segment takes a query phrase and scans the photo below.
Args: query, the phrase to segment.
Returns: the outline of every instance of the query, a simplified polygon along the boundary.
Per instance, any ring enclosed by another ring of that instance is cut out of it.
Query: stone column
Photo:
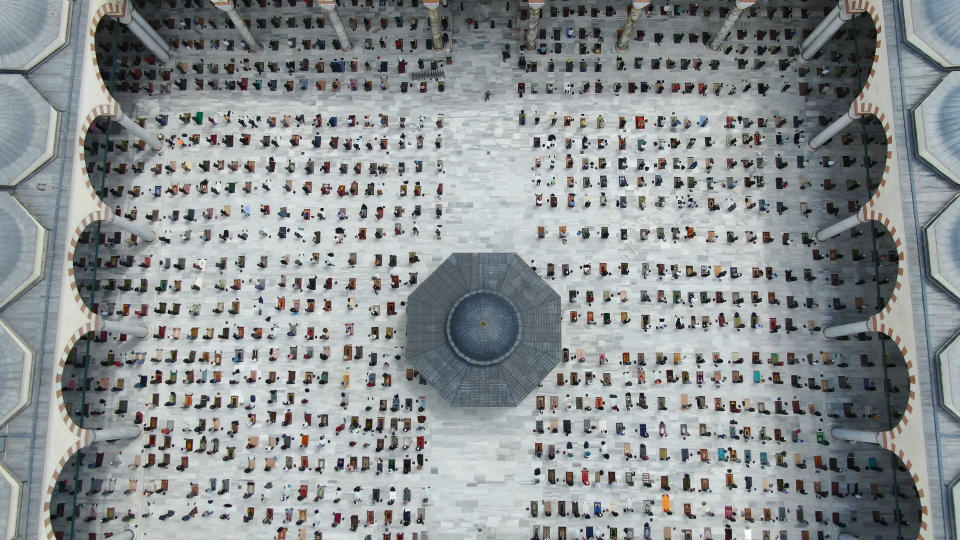
[[[827,41],[831,39],[842,26],[844,22],[849,20],[855,15],[847,10],[846,0],[839,0],[838,4],[805,40],[801,43],[801,51],[800,58],[804,61],[809,60],[818,53]]]
[[[811,139],[809,143],[809,147],[815,150],[824,144],[848,126],[855,120],[859,119],[859,115],[855,113],[855,104],[852,103],[847,113],[836,119],[819,134]]]
[[[424,6],[428,8],[429,25],[432,32],[433,46],[434,52],[439,52],[443,50],[444,46],[442,34],[442,21],[438,10],[439,8],[439,0],[424,0]]]
[[[643,9],[644,9],[650,4],[650,0],[634,0],[629,11],[628,16],[616,45],[617,50],[624,51],[628,49],[637,22]]]
[[[142,324],[129,322],[122,320],[103,320],[99,328],[100,330],[117,333],[124,334],[128,336],[140,338],[146,338],[149,334],[149,330],[147,326]]]
[[[115,214],[111,212],[105,221],[110,223],[127,232],[135,235],[139,238],[147,242],[154,242],[157,238],[157,234],[151,227],[127,220],[119,219]]]
[[[352,43],[347,34],[344,26],[337,11],[337,6],[334,0],[320,0],[319,4],[327,13],[327,18],[332,25],[341,43],[341,49],[349,53],[353,48]]]
[[[861,442],[879,445],[882,445],[882,432],[878,432],[863,430],[843,428],[835,426],[831,426],[830,431],[830,435],[837,440],[842,440],[850,442]]]
[[[856,536],[848,533],[842,532],[838,534],[838,540],[859,540],[859,537]]]
[[[92,430],[92,437],[91,442],[101,442],[125,440],[135,439],[141,435],[142,431],[139,426],[113,426],[97,430]]]
[[[826,327],[823,331],[824,336],[828,338],[835,338],[848,335],[854,335],[862,332],[873,331],[871,320],[867,318],[867,320]]]
[[[120,22],[128,26],[132,33],[137,36],[146,47],[163,63],[169,62],[171,54],[171,48],[165,41],[134,8],[130,0],[123,0],[122,13],[118,18]]]
[[[237,30],[238,30],[246,43],[250,51],[256,53],[262,50],[261,44],[256,40],[247,24],[236,9],[235,0],[212,0],[215,7],[227,13],[228,16]]]
[[[537,39],[538,25],[542,10],[545,0],[529,0],[529,14],[527,27],[525,31],[524,42],[524,49],[531,52],[535,51]]]
[[[727,37],[743,11],[754,4],[755,0],[737,0],[734,9],[730,11],[720,30],[711,40],[708,45],[709,49],[715,51],[719,50],[723,42]]]
[[[818,242],[823,242],[832,238],[864,222],[864,221],[859,212],[856,213],[834,224],[820,230],[816,232],[815,237]]]
[[[114,118],[120,125],[144,141],[155,151],[160,151],[163,147],[163,143],[156,136],[151,134],[148,130],[126,115],[121,109],[117,108],[117,112]]]

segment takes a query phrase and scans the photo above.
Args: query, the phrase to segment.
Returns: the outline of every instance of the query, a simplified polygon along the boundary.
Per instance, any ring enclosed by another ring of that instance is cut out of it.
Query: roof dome
[[[70,3],[62,0],[33,0],[26,2],[19,0],[0,0],[0,69],[26,70],[31,68],[62,45],[65,41],[66,21]]]
[[[960,184],[960,127],[956,120],[960,114],[960,72],[953,72],[943,79],[914,110],[914,122],[918,145],[918,152],[921,158],[953,182]]]
[[[516,406],[555,368],[561,357],[561,305],[559,295],[517,255],[512,253],[457,253],[450,256],[419,285],[407,299],[407,360],[452,406],[483,407],[501,407]]]
[[[489,291],[477,291],[468,293],[459,299],[449,313],[446,327],[449,343],[460,357],[469,362],[487,365],[501,361],[516,347],[520,332],[520,321],[519,314],[510,300],[503,296]]]
[[[11,193],[0,194],[0,231],[4,231],[0,238],[0,251],[6,255],[0,260],[0,307],[5,306],[8,302],[35,283],[41,277],[44,252],[45,233],[43,228]]]
[[[23,76],[17,75],[0,76],[0,125],[6,127],[0,136],[0,185],[16,185],[53,156],[58,114]]]
[[[907,40],[930,58],[942,66],[948,68],[960,66],[960,3],[948,0],[904,0],[903,7]]]
[[[960,195],[955,195],[951,201],[933,217],[924,229],[926,240],[925,244],[926,254],[929,262],[930,274],[933,279],[956,298],[960,299]],[[960,352],[960,345],[955,349]]]

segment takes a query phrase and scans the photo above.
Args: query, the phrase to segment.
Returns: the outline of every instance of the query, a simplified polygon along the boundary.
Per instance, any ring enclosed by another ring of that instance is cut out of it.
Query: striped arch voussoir
[[[80,339],[97,329],[100,322],[99,317],[86,304],[80,293],[73,264],[80,236],[94,222],[105,219],[109,210],[106,206],[101,203],[101,208],[83,217],[75,229],[69,241],[69,247],[67,255],[67,273],[69,277],[68,281],[73,300],[82,314],[85,321],[68,339],[66,344],[60,354],[56,372],[56,396],[57,406],[62,418],[69,429],[77,435],[81,433],[81,428],[75,424],[71,418],[64,402],[62,390],[63,374],[67,359]]]
[[[78,437],[77,442],[70,446],[54,467],[43,498],[43,510],[44,514],[42,535],[51,540],[56,538],[50,513],[56,482],[70,458],[90,441],[90,436],[72,420],[65,402],[63,392],[63,375],[67,360],[78,342],[89,333],[95,331],[99,324],[99,318],[87,308],[79,294],[75,279],[73,264],[76,249],[80,235],[93,222],[104,217],[107,209],[93,188],[86,166],[84,142],[91,125],[100,116],[115,116],[119,111],[119,105],[111,99],[108,103],[99,105],[89,112],[82,121],[79,131],[77,154],[87,192],[96,202],[101,209],[84,217],[73,232],[67,254],[68,263],[69,285],[75,301],[86,321],[68,337],[63,348],[59,353],[55,374],[55,403],[61,419],[70,432]],[[95,44],[96,30],[101,20],[106,16],[122,16],[127,5],[127,0],[103,3],[90,16],[87,44],[91,52],[91,59],[98,84],[103,94],[109,95],[98,66]]]
[[[894,437],[891,433],[896,433],[896,429],[889,432],[884,432],[883,437],[883,447],[894,453],[907,469],[913,482],[921,504],[921,516],[920,529],[918,535],[918,539],[922,540],[927,538],[926,532],[929,530],[930,512],[928,502],[928,495],[924,489],[916,487],[920,480],[919,475],[913,469],[913,462],[908,457],[904,450],[895,444]]]
[[[848,12],[858,14],[867,11],[869,3],[867,0],[846,0],[846,8]]]
[[[56,536],[53,528],[52,519],[50,513],[52,506],[52,501],[57,480],[71,457],[75,454],[82,448],[91,442],[91,434],[87,433],[81,437],[81,439],[67,449],[65,455],[61,457],[56,466],[52,476],[53,480],[49,482],[46,491],[43,495],[44,499],[43,511],[45,515],[43,525],[44,529],[43,533],[48,540],[55,540]]]
[[[107,16],[118,17],[124,17],[128,8],[128,0],[124,0],[116,2],[108,2],[104,4],[93,13],[90,21],[89,32],[89,45],[91,53],[91,60],[93,64],[93,72],[97,79],[99,86],[104,93],[108,93],[97,59],[95,37],[98,25],[103,18]]]
[[[60,458],[52,475],[53,480],[49,484],[44,495],[44,534],[49,539],[55,539],[50,512],[56,482],[70,458],[81,448],[90,443],[90,432],[85,433],[83,429],[74,422],[64,401],[63,390],[63,375],[67,359],[80,340],[89,333],[95,331],[99,324],[99,318],[92,314],[80,303],[81,307],[88,315],[88,320],[70,336],[60,353],[55,373],[55,402],[60,417],[64,424],[72,433],[78,437],[78,441],[68,449],[65,455]]]
[[[78,329],[70,336],[67,343],[61,352],[56,371],[56,404],[61,417],[65,424],[71,432],[78,436],[82,435],[82,429],[72,419],[69,414],[66,404],[63,399],[63,374],[67,359],[79,340],[91,332],[95,331],[98,325],[98,321],[96,317],[92,317],[90,320]]]
[[[108,103],[99,105],[89,112],[84,119],[80,127],[80,136],[78,140],[78,158],[83,176],[83,182],[87,188],[88,195],[99,205],[103,204],[101,199],[92,184],[90,177],[90,171],[87,170],[87,164],[85,156],[85,141],[91,127],[98,117],[117,117],[120,113],[120,108],[118,103],[111,98]]]

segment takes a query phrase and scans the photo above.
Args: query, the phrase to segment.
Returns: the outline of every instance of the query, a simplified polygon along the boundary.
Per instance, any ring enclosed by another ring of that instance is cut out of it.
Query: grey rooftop
[[[18,184],[52,157],[55,149],[55,137],[58,124],[58,113],[30,83],[27,79],[19,75],[0,75],[0,125],[4,126],[0,139],[0,185],[11,186]]]
[[[917,48],[932,60],[944,67],[950,68],[960,66],[960,3],[949,0],[904,0],[902,4],[904,16],[906,38],[909,43]]]
[[[27,2],[16,0],[0,0],[0,69],[11,70],[27,70],[33,67],[64,44],[70,2],[63,0],[31,0]]]
[[[947,76],[920,104],[914,111],[914,120],[916,127],[919,156],[953,182],[960,184],[960,125],[957,120],[960,115],[960,73],[954,72]]]

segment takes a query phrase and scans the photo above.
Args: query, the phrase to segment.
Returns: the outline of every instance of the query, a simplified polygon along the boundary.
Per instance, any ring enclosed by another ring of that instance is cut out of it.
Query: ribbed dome
[[[57,113],[25,78],[19,75],[0,75],[0,126],[5,127],[0,133],[0,185],[14,185],[53,156]]]
[[[915,110],[915,127],[917,131],[918,151],[922,158],[948,178],[960,185],[960,122],[960,72],[953,72],[944,79],[921,103]]]
[[[14,196],[7,192],[0,194],[0,231],[4,231],[0,238],[0,253],[4,253],[0,260],[0,307],[4,306],[11,299],[37,280],[41,274],[44,234],[43,229]]]
[[[942,398],[945,406],[955,415],[960,415],[960,333],[956,333],[938,352],[937,356],[939,363],[939,374],[941,381]],[[956,501],[956,491],[954,496]]]
[[[954,74],[954,81],[949,85],[949,89],[937,113],[936,127],[941,137],[940,151],[946,155],[952,164],[960,163],[960,77]]]
[[[0,0],[0,69],[26,70],[32,67],[63,44],[65,39],[65,27],[61,28],[69,8],[69,2],[62,0]]]
[[[960,3],[955,0],[905,0],[903,4],[907,28],[907,40],[922,50],[943,67],[960,67]]]
[[[24,342],[4,323],[0,320],[0,369],[4,375],[0,380],[0,426],[2,426],[17,412],[26,404],[29,396],[29,379],[33,358],[33,354]],[[0,508],[5,508],[1,504]]]
[[[448,339],[455,352],[466,361],[481,364],[489,365],[503,360],[516,346],[519,336],[519,315],[516,309],[508,299],[496,293],[485,291],[476,291],[463,296],[454,306],[449,315],[446,328]]]
[[[931,275],[942,287],[960,299],[960,196],[955,196],[926,226],[924,230],[926,238],[925,244]]]
[[[473,407],[515,407],[536,388],[560,360],[561,310],[560,296],[514,253],[458,253],[450,256],[420,284],[407,299],[407,360],[451,405]]]

